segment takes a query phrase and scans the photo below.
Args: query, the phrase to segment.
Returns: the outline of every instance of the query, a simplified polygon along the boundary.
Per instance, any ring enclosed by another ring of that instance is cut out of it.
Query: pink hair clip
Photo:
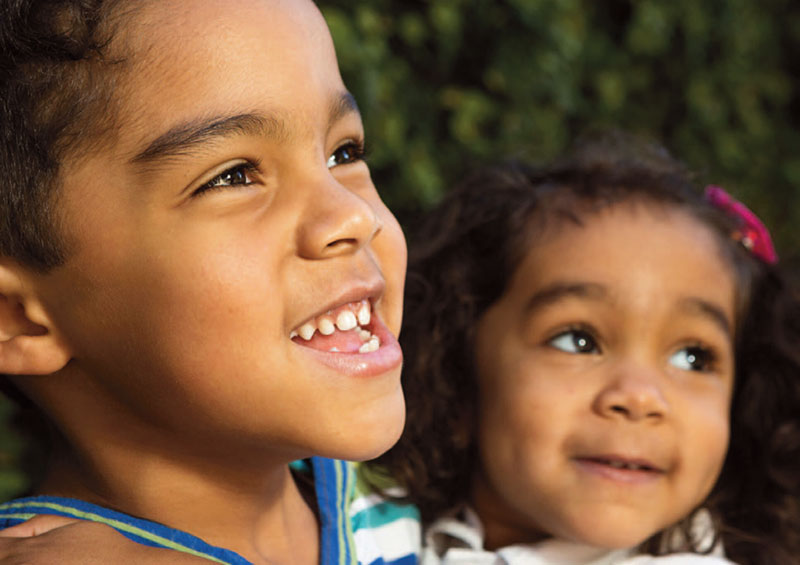
[[[775,264],[778,258],[769,233],[766,227],[756,215],[743,204],[735,199],[719,186],[710,185],[706,187],[705,194],[706,200],[716,207],[724,211],[739,221],[740,227],[731,235],[758,258],[769,264]]]

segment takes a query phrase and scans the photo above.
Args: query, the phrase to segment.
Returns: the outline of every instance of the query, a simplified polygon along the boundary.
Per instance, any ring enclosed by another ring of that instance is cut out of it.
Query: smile
[[[294,342],[320,351],[348,353],[369,353],[377,351],[381,345],[380,336],[373,334],[372,319],[372,308],[369,300],[362,300],[348,303],[306,321],[290,333],[290,337]]]
[[[620,469],[640,471],[661,472],[661,471],[648,462],[638,462],[615,458],[604,458],[587,458],[586,460],[594,463],[607,465],[616,469]]]
[[[631,458],[614,455],[599,455],[595,456],[576,457],[574,460],[579,469],[592,475],[617,482],[632,483],[639,483],[652,481],[666,474],[666,470],[647,460],[639,458]]]

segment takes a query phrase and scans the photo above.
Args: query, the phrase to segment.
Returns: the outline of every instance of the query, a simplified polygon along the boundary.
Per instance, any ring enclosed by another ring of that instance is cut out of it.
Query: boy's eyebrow
[[[290,135],[286,119],[279,114],[269,115],[258,113],[243,113],[234,115],[195,119],[175,125],[148,144],[146,148],[134,156],[130,161],[136,164],[144,164],[174,157],[187,155],[195,148],[215,140],[235,135],[253,135],[278,140],[288,139]],[[348,92],[343,92],[334,98],[329,108],[328,129],[345,115],[352,113],[360,114],[353,95]]]
[[[131,159],[132,163],[143,164],[178,156],[184,156],[191,153],[192,149],[218,138],[228,137],[232,135],[258,135],[271,138],[280,138],[285,137],[286,129],[284,122],[281,118],[273,116],[266,116],[254,113],[244,113],[231,116],[192,120],[174,126],[148,144],[146,148]]]
[[[700,298],[690,297],[682,300],[680,306],[682,310],[692,314],[699,314],[709,318],[728,336],[732,336],[732,324],[729,318],[725,313],[722,308],[711,302]]]
[[[606,289],[602,284],[583,282],[556,282],[536,292],[528,301],[525,308],[526,312],[530,313],[567,297],[589,298],[595,300],[604,300],[609,295]]]
[[[343,117],[349,114],[357,114],[360,118],[360,111],[353,95],[349,92],[342,92],[340,95],[334,98],[329,110],[328,129],[329,129],[339,120]]]

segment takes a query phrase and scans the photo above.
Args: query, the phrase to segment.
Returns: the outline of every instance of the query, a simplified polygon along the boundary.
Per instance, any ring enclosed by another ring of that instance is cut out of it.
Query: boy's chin
[[[353,461],[364,461],[376,458],[390,449],[399,439],[403,430],[405,419],[405,406],[402,400],[396,414],[385,413],[380,421],[361,425],[353,428],[351,437],[347,438],[336,446],[332,445],[321,454],[331,458]]]

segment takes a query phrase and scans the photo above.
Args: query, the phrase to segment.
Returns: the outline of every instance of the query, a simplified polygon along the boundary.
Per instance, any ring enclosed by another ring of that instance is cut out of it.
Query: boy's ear
[[[44,375],[53,373],[64,367],[71,358],[71,353],[58,335],[47,313],[36,295],[25,283],[23,269],[13,262],[0,258],[0,373],[12,375]]]

